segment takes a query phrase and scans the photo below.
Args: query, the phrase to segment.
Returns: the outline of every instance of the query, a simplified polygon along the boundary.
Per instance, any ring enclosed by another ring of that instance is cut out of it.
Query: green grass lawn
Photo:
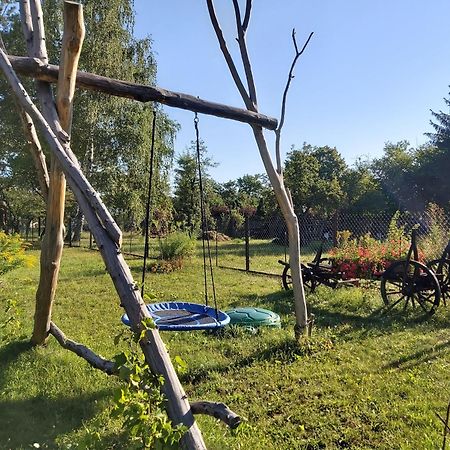
[[[293,339],[293,313],[292,294],[281,290],[281,280],[218,268],[215,273],[220,308],[251,305],[270,309],[282,315],[282,330],[263,330],[255,335],[240,332],[215,335],[198,332],[161,334],[173,358],[178,355],[187,362],[188,369],[181,379],[190,399],[221,400],[247,420],[239,433],[232,433],[224,425],[209,417],[199,417],[198,421],[209,449],[415,449],[441,449],[443,428],[436,415],[444,416],[450,397],[450,307],[440,307],[435,316],[426,321],[417,321],[413,315],[398,316],[380,315],[381,297],[376,290],[345,288],[333,291],[324,287],[308,297],[309,308],[316,318],[313,336],[307,343],[297,344]],[[41,448],[88,448],[87,439],[96,431],[101,437],[100,448],[127,448],[121,441],[121,423],[109,416],[114,392],[120,385],[119,381],[89,367],[86,362],[61,347],[51,337],[46,348],[30,348],[27,342],[31,334],[34,298],[39,269],[35,267],[18,269],[3,276],[0,282],[0,326],[8,317],[4,310],[8,301],[16,302],[15,318],[22,324],[12,333],[14,321],[0,332],[0,449],[29,449],[37,442]],[[122,310],[98,252],[72,248],[65,249],[53,320],[71,338],[87,345],[109,359],[121,350],[112,342],[122,327],[120,320]],[[178,299],[202,303],[202,270],[199,258],[193,258],[182,270],[169,274],[149,274],[146,283],[158,300]],[[136,280],[140,279],[140,260],[129,259]],[[275,255],[260,256],[271,261]]]

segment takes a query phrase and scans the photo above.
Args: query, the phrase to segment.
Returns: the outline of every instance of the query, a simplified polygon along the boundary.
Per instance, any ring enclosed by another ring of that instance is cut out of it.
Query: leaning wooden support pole
[[[59,271],[64,243],[64,220],[66,181],[61,167],[56,157],[51,154],[51,166],[49,176],[49,189],[47,202],[46,229],[42,244],[40,263],[41,267],[39,284],[36,295],[35,315],[32,342],[38,345],[45,342],[50,324],[53,304],[56,292]],[[67,1],[64,4],[64,30],[62,42],[61,62],[57,88],[57,109],[62,129],[70,136],[76,74],[85,32],[84,28],[83,9],[81,4]],[[50,100],[44,85],[38,92],[41,97],[41,102]],[[45,49],[39,55],[46,58]]]
[[[278,125],[277,119],[258,113],[201,99],[191,95],[172,91],[159,87],[142,85],[97,75],[92,73],[77,71],[77,87],[84,89],[97,91],[116,96],[129,98],[142,102],[154,101],[172,107],[192,111],[261,126],[266,129],[275,130]],[[8,55],[9,60],[18,74],[53,83],[57,82],[58,72],[58,66],[43,63],[37,59]]]
[[[139,330],[141,321],[149,315],[136,284],[118,246],[111,237],[100,221],[97,212],[88,201],[84,193],[85,180],[78,165],[67,156],[72,152],[67,141],[60,142],[51,127],[34,104],[15,73],[5,53],[0,48],[0,67],[17,98],[20,104],[33,119],[35,123],[41,130],[53,154],[57,156],[69,184],[86,216],[106,266],[107,270],[111,277],[121,302],[128,316],[135,331]],[[187,432],[182,436],[181,444],[183,448],[199,450],[206,449],[201,433],[196,423],[187,397],[180,383],[163,342],[157,330],[149,330],[140,344],[146,359],[153,372],[163,377],[165,381],[162,390],[167,399],[167,408],[168,416],[175,425],[182,424],[186,426]],[[102,212],[107,213],[106,209]]]

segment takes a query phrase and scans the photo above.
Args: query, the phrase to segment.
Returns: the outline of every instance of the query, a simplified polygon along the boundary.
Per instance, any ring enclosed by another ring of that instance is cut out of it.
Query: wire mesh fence
[[[233,213],[222,213],[215,218],[216,230],[209,235],[216,265],[226,268],[268,274],[279,275],[282,269],[278,261],[288,261],[288,236],[285,223],[281,215],[260,217],[256,215],[245,217],[239,221]],[[321,244],[325,251],[337,245],[340,233],[346,231],[353,238],[357,239],[368,234],[380,241],[386,240],[393,217],[392,213],[370,214],[357,214],[339,213],[327,218],[305,214],[299,217],[299,222],[302,256],[305,261],[311,260]],[[432,258],[438,258],[450,237],[450,214],[432,205],[423,212],[396,212],[395,219],[396,227],[404,229],[404,235],[409,236],[412,228],[418,228],[419,246],[425,247],[425,254]],[[124,220],[117,222],[123,233],[122,252],[126,257],[144,258],[145,243],[142,227],[132,226]],[[16,220],[15,230],[5,230],[19,233],[24,240],[38,246],[45,229],[45,218]],[[72,220],[67,220],[65,242],[67,246],[96,250],[97,246],[87,225],[83,226],[81,233],[74,233]],[[158,237],[152,236],[149,243],[149,258],[158,259],[160,246]]]
[[[379,241],[387,240],[390,226],[394,221],[396,229],[402,229],[405,235],[409,236],[413,227],[417,229],[420,244],[424,249],[424,253],[430,258],[438,258],[450,238],[450,214],[444,212],[439,208],[432,206],[421,212],[407,212],[395,213],[395,218],[392,213],[370,214],[359,214],[339,213],[327,218],[314,216],[305,214],[299,218],[299,222],[302,256],[305,261],[312,259],[318,248],[322,245],[325,251],[338,244],[340,234],[345,231],[348,236],[357,239],[368,234]],[[233,240],[218,243],[217,256],[218,265],[229,268],[273,274],[281,273],[281,267],[277,261],[288,261],[288,237],[285,222],[281,216],[261,217],[247,217]]]

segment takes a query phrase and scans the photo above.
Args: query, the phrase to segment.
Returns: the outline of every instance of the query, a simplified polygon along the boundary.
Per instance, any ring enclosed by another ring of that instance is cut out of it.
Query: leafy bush
[[[25,242],[21,239],[19,235],[8,235],[5,233],[0,231],[0,275],[19,267],[29,265],[33,262],[33,258],[25,254],[26,246]]]
[[[139,342],[144,339],[147,330],[155,328],[155,324],[151,318],[147,318],[142,323],[142,332],[131,335],[122,333],[115,338],[116,346],[122,337],[128,345],[128,349],[115,356],[114,360],[119,377],[124,383],[117,391],[115,397],[115,403],[112,415],[121,419],[124,425],[122,425],[127,443],[126,449],[176,449],[180,440],[187,428],[181,425],[174,426],[169,419],[165,410],[168,401],[160,391],[164,383],[164,377],[153,374],[146,362],[143,354],[139,352]],[[186,365],[179,357],[175,359],[177,365]]]
[[[421,238],[418,245],[423,251],[427,261],[433,260],[441,257],[442,252],[447,244],[450,234],[450,230],[446,220],[445,211],[437,205],[432,203],[427,206],[426,214],[430,219],[429,231],[425,236]]]
[[[195,241],[185,233],[181,232],[174,232],[159,241],[160,247],[160,258],[164,260],[171,260],[188,257],[192,255],[194,251],[195,247]]]

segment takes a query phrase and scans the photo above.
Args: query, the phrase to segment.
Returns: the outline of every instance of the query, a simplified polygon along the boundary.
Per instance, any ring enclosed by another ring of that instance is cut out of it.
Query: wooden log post
[[[47,338],[50,327],[52,308],[55,296],[64,242],[64,217],[66,182],[63,172],[57,158],[52,154],[51,161],[49,190],[47,204],[46,229],[42,244],[40,263],[41,267],[39,284],[36,295],[34,326],[32,342],[37,345],[42,344]],[[62,43],[61,60],[57,89],[57,109],[62,129],[70,136],[72,117],[72,109],[77,68],[85,33],[82,4],[66,1],[64,5],[64,30]],[[41,49],[39,56],[46,58],[45,49]]]

